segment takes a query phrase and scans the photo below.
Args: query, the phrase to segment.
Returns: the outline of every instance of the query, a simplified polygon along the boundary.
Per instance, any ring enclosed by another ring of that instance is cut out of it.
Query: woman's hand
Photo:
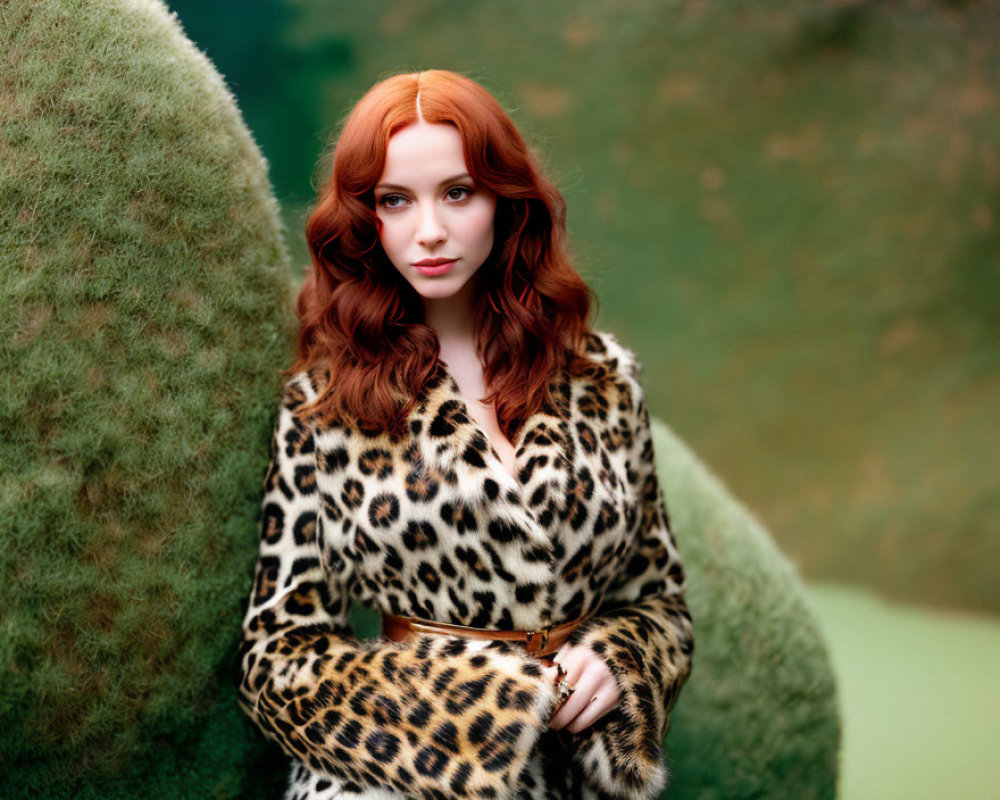
[[[549,727],[553,729],[565,728],[573,733],[578,733],[592,724],[613,708],[620,700],[620,692],[616,680],[604,661],[588,647],[565,645],[551,658],[566,670],[565,682],[575,690],[560,710],[549,722]]]

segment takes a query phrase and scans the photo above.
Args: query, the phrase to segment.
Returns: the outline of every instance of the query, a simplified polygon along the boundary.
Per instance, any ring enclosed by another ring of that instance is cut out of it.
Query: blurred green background
[[[996,664],[1000,609],[1000,313],[1000,8],[996,3],[935,0],[781,0],[767,4],[716,0],[448,2],[437,0],[359,3],[323,0],[168,2],[228,81],[270,165],[295,263],[304,270],[303,222],[314,196],[314,165],[350,107],[377,79],[399,71],[433,67],[460,70],[491,89],[542,156],[566,197],[577,266],[602,297],[599,325],[616,331],[640,353],[651,409],[672,425],[756,513],[810,582],[841,673],[845,719],[843,795],[857,797],[984,796],[980,789],[1000,782],[990,751],[999,735],[987,674],[946,669],[942,664]],[[911,636],[899,635],[899,615],[884,599],[919,606]],[[900,709],[923,709],[926,731],[909,716]],[[852,594],[829,582],[867,588]],[[944,737],[962,747],[935,746]],[[977,634],[955,634],[969,623]]]
[[[301,228],[313,196],[314,164],[351,106],[377,79],[398,71],[436,67],[460,70],[492,90],[545,159],[566,197],[578,268],[602,297],[599,323],[618,332],[640,352],[652,408],[689,441],[761,517],[807,576],[862,584],[919,604],[1000,613],[1000,434],[996,426],[1000,397],[1000,93],[1000,6],[983,2],[710,1],[446,2],[442,0],[354,3],[321,0],[178,2],[168,4],[227,79],[271,166],[296,265],[308,264]]]

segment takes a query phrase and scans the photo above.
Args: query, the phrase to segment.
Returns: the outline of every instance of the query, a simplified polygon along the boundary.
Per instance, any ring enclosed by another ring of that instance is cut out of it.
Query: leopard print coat
[[[694,635],[684,596],[684,574],[656,476],[649,418],[634,353],[604,331],[588,335],[587,352],[595,367],[588,376],[552,380],[552,402],[530,418],[516,437],[516,478],[510,474],[466,406],[454,379],[439,361],[402,438],[355,427],[312,424],[298,411],[316,396],[318,376],[300,372],[287,384],[274,435],[266,483],[259,554],[243,630],[240,704],[260,729],[294,758],[286,798],[556,800],[658,797],[668,781],[662,746],[673,704],[691,668]],[[556,700],[551,680],[519,644],[425,634],[400,642],[361,642],[352,635],[347,612],[355,601],[381,612],[494,629],[533,629],[597,612],[574,631],[569,643],[587,645],[606,662],[622,693],[617,706],[579,734],[547,728]]]

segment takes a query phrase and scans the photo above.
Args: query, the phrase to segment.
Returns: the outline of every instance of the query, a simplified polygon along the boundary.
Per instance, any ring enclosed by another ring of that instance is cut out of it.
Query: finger
[[[559,729],[569,724],[584,708],[588,703],[591,696],[595,694],[601,683],[603,675],[595,671],[586,671],[578,683],[574,686],[574,692],[557,714],[549,721],[549,728]]]
[[[559,712],[550,722],[550,726],[557,729],[568,726],[585,707],[589,703],[591,695],[595,694],[601,683],[601,676],[593,671],[589,670],[582,675],[580,680],[574,687],[574,692]]]
[[[588,661],[587,653],[584,648],[564,646],[556,653],[552,661],[558,661],[566,671],[566,675],[564,679],[569,685],[575,686],[581,677],[587,665]]]
[[[606,691],[598,690],[590,696],[583,710],[566,726],[567,730],[573,733],[578,733],[587,728],[610,711],[614,707],[614,703],[610,700]]]

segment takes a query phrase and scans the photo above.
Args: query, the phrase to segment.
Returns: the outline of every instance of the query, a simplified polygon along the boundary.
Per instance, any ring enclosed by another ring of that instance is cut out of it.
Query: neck
[[[425,323],[435,331],[442,347],[466,344],[474,342],[473,281],[469,280],[454,296],[446,298],[423,298]]]

